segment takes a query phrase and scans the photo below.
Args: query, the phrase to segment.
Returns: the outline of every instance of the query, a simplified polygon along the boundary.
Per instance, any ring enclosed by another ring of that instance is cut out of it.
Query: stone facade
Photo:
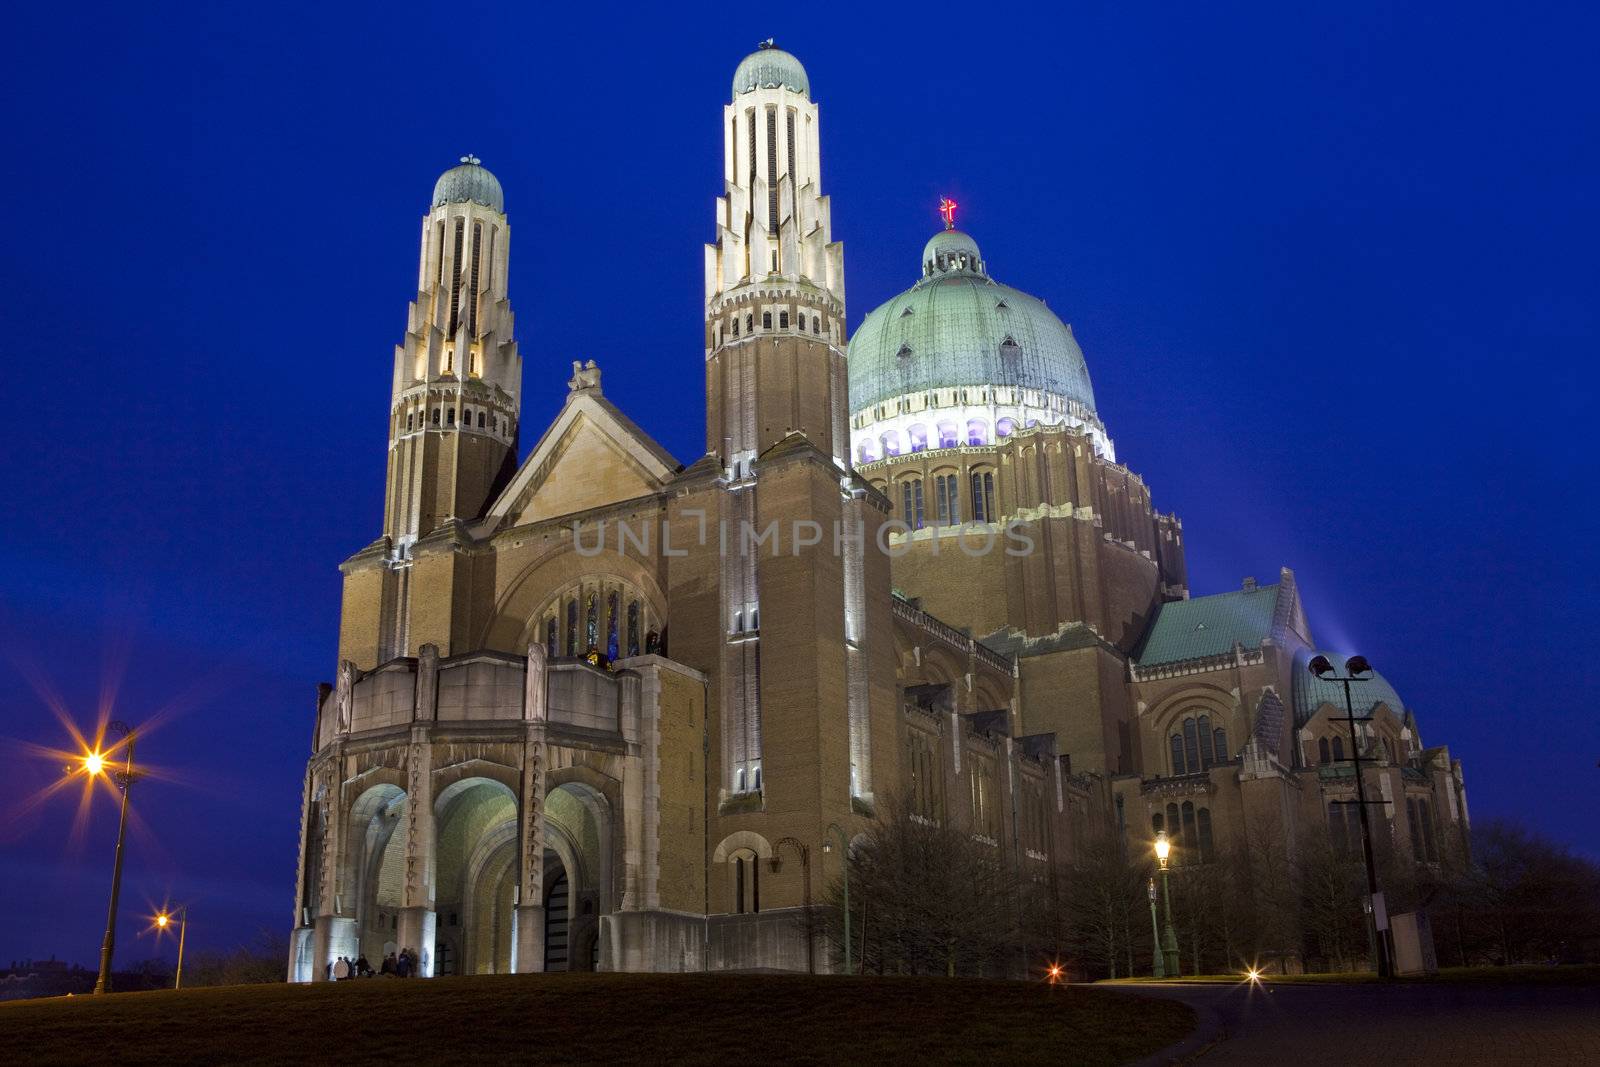
[[[797,59],[766,48],[742,64],[725,118],[724,189],[705,263],[706,453],[685,467],[606,399],[596,363],[573,362],[564,407],[519,464],[521,372],[506,289],[510,230],[498,181],[471,158],[442,177],[422,227],[418,290],[395,358],[383,535],[346,561],[336,682],[320,687],[306,781],[290,978],[322,981],[335,957],[415,951],[424,975],[558,969],[835,968],[810,919],[842,859],[824,843],[853,839],[893,803],[921,819],[964,826],[1027,877],[1054,878],[1088,836],[1119,826],[1130,852],[1144,853],[1156,828],[1169,827],[1195,863],[1263,817],[1289,836],[1352,788],[1331,748],[1340,728],[1302,669],[1314,645],[1289,571],[1274,586],[1190,601],[1181,522],[1156,510],[1143,479],[1115,460],[1075,346],[1035,300],[1033,327],[1079,364],[1062,386],[974,381],[903,390],[891,359],[885,397],[855,411],[846,349],[843,256],[820,185],[819,112]],[[1423,749],[1414,718],[1393,696],[1363,709],[1373,792],[1391,800],[1387,830],[1423,858],[1467,822],[1460,767],[1443,748]],[[923,285],[956,279],[988,300],[986,266],[969,237],[930,241]],[[916,422],[924,406],[984,424],[960,441]],[[1022,365],[1009,332],[990,366]]]

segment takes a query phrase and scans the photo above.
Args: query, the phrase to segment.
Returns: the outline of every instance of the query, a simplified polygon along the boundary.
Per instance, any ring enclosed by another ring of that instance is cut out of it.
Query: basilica
[[[1318,652],[1342,669],[1340,650],[1321,648],[1292,571],[1192,597],[1185,565],[1185,527],[1118,458],[1074,332],[1039,298],[999,281],[987,253],[952,217],[904,267],[908,287],[847,332],[844,255],[820,181],[819,108],[801,61],[768,42],[737,65],[723,113],[722,189],[704,259],[705,452],[676,459],[606,397],[600,365],[572,362],[561,410],[549,426],[522,427],[523,367],[507,285],[512,246],[505,193],[495,175],[470,156],[438,178],[421,225],[416,293],[394,355],[383,529],[345,562],[336,680],[319,688],[304,793],[289,978],[324,981],[334,959],[412,950],[423,976],[563,970],[840,969],[808,922],[856,838],[892,806],[969,834],[1025,878],[1064,864],[1093,834],[1117,835],[1130,855],[1148,856],[1157,833],[1169,835],[1181,863],[1203,863],[1264,821],[1285,839],[1348,817],[1357,751],[1376,836],[1425,863],[1466,833],[1463,770],[1443,746],[1425,746],[1414,712],[1379,675],[1353,685],[1357,729],[1345,723],[1344,689],[1305,669]],[[542,357],[528,385],[542,395],[564,385]]]

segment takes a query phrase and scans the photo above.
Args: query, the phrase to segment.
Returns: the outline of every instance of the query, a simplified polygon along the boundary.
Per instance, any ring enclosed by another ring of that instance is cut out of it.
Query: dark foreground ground
[[[1506,984],[1475,981],[1338,984],[1278,983],[1267,985],[1204,983],[1146,983],[1119,987],[1188,1004],[1200,1010],[1202,1032],[1215,1039],[1193,1061],[1201,1067],[1225,1064],[1337,1063],[1343,1067],[1443,1064],[1449,1067],[1600,1063],[1600,986],[1549,982]]]
[[[376,979],[302,986],[270,985],[119,994],[0,1004],[0,1064],[339,1063],[706,1063],[986,1063],[1117,1064],[1140,1058],[1182,1039],[1193,1027],[1193,1012],[1177,1001],[1108,990],[972,980],[821,977],[766,975],[622,975],[572,974],[411,980]]]

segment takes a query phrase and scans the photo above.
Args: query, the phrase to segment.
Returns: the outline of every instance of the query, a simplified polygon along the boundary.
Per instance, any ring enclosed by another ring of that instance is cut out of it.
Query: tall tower
[[[738,65],[723,118],[725,194],[717,199],[718,242],[706,247],[707,448],[727,468],[745,469],[757,454],[796,430],[844,467],[848,463],[843,246],[831,240],[830,202],[821,192],[818,114],[804,69],[798,59],[768,41]]]
[[[507,295],[509,229],[500,182],[472,155],[439,177],[422,227],[417,296],[410,304],[407,334],[395,350],[384,533],[392,542],[395,561],[408,559],[412,543],[450,520],[474,520],[513,472],[517,451],[521,363],[512,334],[513,318]]]

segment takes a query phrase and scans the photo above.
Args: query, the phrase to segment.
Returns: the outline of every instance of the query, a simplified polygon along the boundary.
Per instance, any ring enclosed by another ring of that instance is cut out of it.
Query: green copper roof
[[[850,409],[855,412],[905,393],[961,386],[997,385],[1039,390],[1074,399],[1093,412],[1096,403],[1084,356],[1071,331],[1041,300],[989,278],[975,240],[957,229],[936,234],[924,249],[922,281],[868,314],[849,344]]]
[[[475,203],[504,213],[504,201],[502,188],[497,178],[472,157],[467,157],[462,164],[447,170],[436,182],[432,202],[433,207],[451,203]]]
[[[1311,674],[1305,666],[1316,653],[1303,651],[1296,658],[1294,669],[1293,696],[1296,724],[1300,725],[1309,720],[1323,703],[1331,704],[1342,717],[1345,712],[1344,686],[1338,682],[1326,681]],[[1353,682],[1350,687],[1351,706],[1358,718],[1365,718],[1378,703],[1385,704],[1397,716],[1404,716],[1405,705],[1393,687],[1375,670],[1367,679]],[[1338,676],[1346,676],[1346,656],[1324,651]]]
[[[740,95],[761,88],[785,88],[809,97],[809,81],[804,67],[795,56],[771,45],[770,41],[741,61],[733,75],[732,94],[735,99]]]
[[[1277,599],[1278,584],[1162,604],[1142,646],[1135,655],[1136,663],[1145,667],[1225,654],[1237,643],[1248,649],[1258,648],[1262,640],[1271,634]]]

